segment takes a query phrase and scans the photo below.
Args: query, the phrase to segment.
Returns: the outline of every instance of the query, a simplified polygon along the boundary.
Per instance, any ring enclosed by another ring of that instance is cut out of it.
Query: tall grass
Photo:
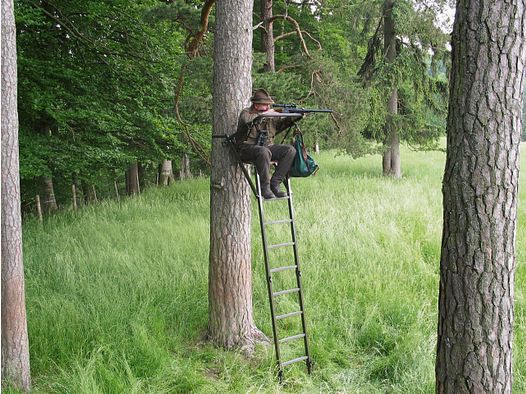
[[[24,222],[24,250],[30,349],[35,393],[166,393],[265,392],[434,393],[434,366],[441,225],[441,181],[445,154],[437,152],[419,153],[403,150],[404,178],[398,181],[381,177],[379,156],[356,160],[324,152],[319,158],[321,169],[315,177],[293,180],[296,221],[306,301],[306,313],[315,368],[309,377],[301,364],[286,369],[284,385],[280,386],[275,379],[273,347],[259,347],[254,359],[246,359],[240,354],[215,348],[204,340],[207,322],[207,282],[209,230],[209,184],[207,178],[177,183],[170,188],[152,189],[137,198],[94,205],[74,213],[64,213],[46,219],[43,225],[31,220]],[[520,189],[514,349],[514,391],[526,393],[526,191]],[[254,309],[257,325],[270,336],[271,329],[257,213],[254,209],[253,234]],[[277,218],[284,213],[277,203],[267,204],[268,214]],[[298,322],[293,320],[281,329],[292,334],[298,327]],[[293,300],[284,300],[283,311],[293,308]],[[277,264],[291,257],[273,256]],[[279,228],[268,236],[280,238]],[[284,277],[281,286],[293,279]],[[526,182],[523,170],[522,185]]]

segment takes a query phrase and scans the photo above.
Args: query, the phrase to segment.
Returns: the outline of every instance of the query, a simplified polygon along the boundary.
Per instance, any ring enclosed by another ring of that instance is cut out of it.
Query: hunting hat
[[[265,89],[258,89],[256,90],[255,90],[253,95],[251,98],[251,102],[255,104],[270,104],[274,103],[274,102],[268,93]]]

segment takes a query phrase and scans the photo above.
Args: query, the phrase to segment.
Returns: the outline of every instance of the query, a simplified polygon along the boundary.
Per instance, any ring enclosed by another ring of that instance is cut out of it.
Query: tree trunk
[[[274,14],[272,9],[273,5],[273,0],[261,0],[261,18],[263,22],[262,36],[262,40],[263,48],[266,54],[266,62],[263,69],[267,72],[275,72],[275,49],[273,29],[273,22],[270,20]]]
[[[89,186],[86,182],[82,180],[81,183],[82,201],[84,205],[88,205],[90,201],[90,193]]]
[[[16,35],[12,0],[2,0],[1,7],[2,20],[1,25],[1,76],[2,80],[1,99],[1,210],[2,217],[1,224],[1,374],[2,384],[11,384],[24,391],[29,391],[30,387],[29,344],[28,340],[25,303],[24,274],[22,254],[22,238],[18,138],[17,89]]]
[[[251,242],[251,204],[248,184],[232,153],[221,138],[213,138],[212,148],[210,253],[209,276],[209,317],[208,334],[211,341],[226,348],[240,347],[250,352],[261,334],[254,324],[252,309]],[[213,135],[223,135],[236,129],[238,115],[242,108],[248,104],[251,91],[252,41],[252,28],[251,24],[253,4],[250,0],[225,0],[216,4],[216,30],[214,48],[214,86]]]
[[[43,176],[42,180],[44,192],[44,207],[47,213],[51,213],[59,209],[56,200],[54,192],[54,188],[53,181],[51,177],[47,177]]]
[[[392,117],[396,116],[398,108],[398,95],[397,88],[394,86],[389,99],[388,108],[388,116],[386,130],[387,136],[384,144],[383,165],[383,172],[384,176],[390,176],[397,178],[401,178],[401,167],[399,139],[397,131],[392,122]],[[393,62],[396,57],[396,36],[392,11],[394,4],[394,0],[386,0],[384,4],[384,54],[387,62]]]
[[[436,364],[436,392],[441,393],[512,393],[512,339],[515,259],[515,240],[519,167],[519,148],[524,68],[526,60],[525,11],[524,1],[492,2],[462,0],[458,2],[452,40],[452,72],[447,130],[447,155],[443,186],[444,221],[440,268],[438,338]]]
[[[134,195],[139,194],[139,172],[138,163],[136,162],[129,166],[127,171],[126,172],[126,191],[128,195]]]
[[[181,165],[181,170],[180,168],[179,176],[181,180],[188,179],[192,178],[193,176],[191,172],[190,165],[190,160],[188,154],[184,153],[182,158]]]
[[[160,175],[160,180],[159,184],[166,186],[170,185],[174,180],[174,176],[172,168],[172,161],[170,160],[164,160],[161,166]]]
[[[141,189],[144,189],[146,184],[146,170],[148,166],[149,165],[143,166],[142,162],[141,164],[139,161],[137,165],[138,167],[137,178],[137,182],[138,194],[141,194]]]

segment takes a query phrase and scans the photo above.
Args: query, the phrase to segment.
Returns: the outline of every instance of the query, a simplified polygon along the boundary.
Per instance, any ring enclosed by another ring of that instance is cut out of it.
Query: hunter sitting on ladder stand
[[[291,145],[273,144],[275,135],[292,126],[294,122],[302,118],[302,113],[287,117],[272,117],[271,114],[276,112],[269,107],[274,102],[265,89],[257,89],[251,99],[252,105],[242,110],[239,116],[236,138],[236,145],[242,161],[254,163],[260,178],[262,196],[266,199],[279,198],[287,196],[286,192],[280,191],[280,186],[290,169],[296,153],[295,148]],[[271,179],[270,177],[270,161],[277,161],[277,167]],[[269,118],[261,114],[269,114]]]

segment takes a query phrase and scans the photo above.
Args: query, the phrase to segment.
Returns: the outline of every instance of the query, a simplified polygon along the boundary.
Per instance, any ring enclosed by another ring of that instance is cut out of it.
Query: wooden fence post
[[[38,195],[36,195],[36,203],[38,218],[41,223],[43,220],[41,204],[40,200],[40,196]]]
[[[73,208],[76,212],[77,208],[77,203],[76,188],[75,184],[72,184],[72,196]]]
[[[117,181],[115,179],[114,181],[114,185],[117,199],[120,203],[120,197],[118,189]]]
[[[95,186],[93,185],[92,185],[92,188],[94,200],[97,204],[98,202]]]

